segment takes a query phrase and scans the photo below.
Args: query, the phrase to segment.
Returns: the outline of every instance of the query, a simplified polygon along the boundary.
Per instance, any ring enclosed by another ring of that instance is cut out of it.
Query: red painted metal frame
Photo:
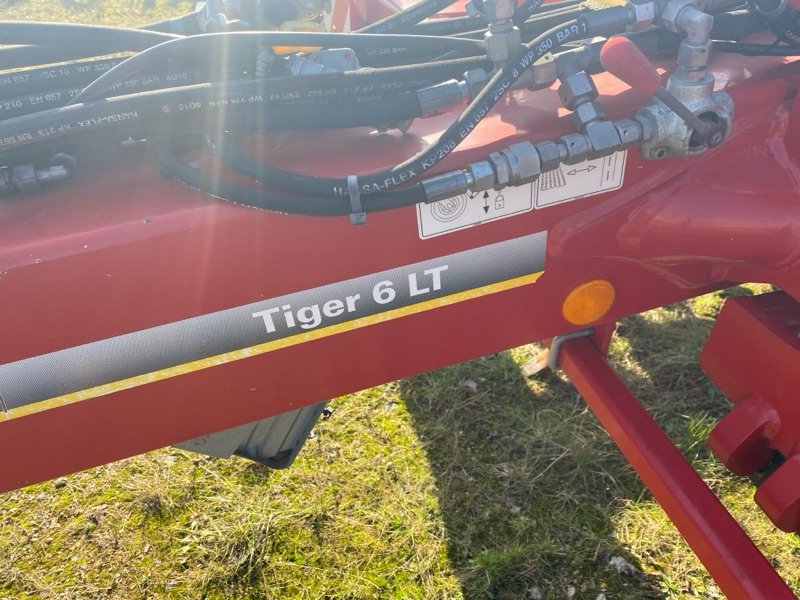
[[[406,376],[574,330],[561,316],[562,299],[579,283],[601,277],[616,286],[616,303],[597,326],[607,328],[621,317],[745,281],[774,282],[796,301],[800,296],[799,108],[793,100],[800,85],[800,68],[781,59],[716,57],[713,67],[721,86],[734,96],[738,113],[732,136],[717,149],[697,157],[648,162],[630,150],[623,189],[426,240],[419,239],[414,207],[373,215],[365,226],[355,228],[345,219],[304,218],[258,212],[216,201],[158,177],[154,164],[142,152],[94,158],[95,163],[62,191],[0,204],[0,363],[10,362],[538,232],[549,232],[545,273],[535,284],[472,300],[0,423],[0,490],[6,490],[150,450]],[[792,597],[734,523],[712,499],[594,350],[578,339],[562,349],[564,367],[595,405],[642,475],[730,597],[775,598]],[[357,131],[277,134],[254,140],[257,153],[278,166],[320,175],[371,171],[399,162],[422,147],[455,117],[451,114],[419,122],[405,135]],[[552,139],[572,130],[569,118],[552,90],[534,94],[514,90],[441,167],[445,169],[476,160],[515,141]],[[606,112],[612,118],[630,115],[647,100],[606,74],[596,78]]]
[[[565,341],[558,356],[560,365],[628,460],[726,595],[731,600],[785,600],[796,598],[744,532],[613,370],[589,337]]]
[[[727,301],[701,354],[701,366],[735,404],[733,409],[715,428],[708,439],[711,448],[730,470],[741,475],[751,475],[766,465],[775,450],[780,452],[786,461],[760,483],[755,499],[778,527],[789,532],[800,530],[800,404],[797,397],[800,384],[800,305],[781,291],[754,297],[735,298]]]
[[[180,377],[0,424],[0,453],[16,457],[0,471],[0,489],[8,489],[121,458],[405,376],[573,330],[561,314],[561,301],[573,287],[593,277],[607,279],[616,287],[617,299],[605,322],[741,281],[772,281],[797,297],[800,290],[798,262],[800,207],[796,201],[798,171],[783,140],[790,126],[791,97],[800,69],[776,59],[719,60],[714,68],[735,98],[739,115],[733,136],[718,149],[703,156],[648,163],[630,151],[623,189],[430,239],[419,240],[414,207],[372,215],[364,227],[353,227],[347,219],[304,218],[264,213],[226,204],[160,178],[148,157],[135,154],[102,158],[74,183],[55,193],[0,205],[0,363],[17,360],[540,231],[549,231],[545,273],[536,284]],[[350,172],[356,155],[361,173],[398,162],[415,151],[454,117],[446,115],[420,122],[408,135],[376,135],[366,130],[275,135],[260,141],[259,151],[277,165],[322,174]],[[553,139],[572,127],[553,90],[532,94],[520,90],[510,95],[442,168],[475,160],[518,139]],[[645,99],[607,75],[596,77],[607,113],[613,117],[631,114]],[[315,364],[315,377],[308,378],[307,364]],[[21,453],[34,439],[36,450]]]

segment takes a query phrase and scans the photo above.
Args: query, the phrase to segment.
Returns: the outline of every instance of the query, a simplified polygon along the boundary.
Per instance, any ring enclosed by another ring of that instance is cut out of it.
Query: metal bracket
[[[547,366],[552,370],[556,370],[558,367],[558,357],[561,346],[566,341],[582,337],[587,337],[594,334],[594,328],[588,328],[559,336],[555,336],[552,340],[548,353],[548,357]]]

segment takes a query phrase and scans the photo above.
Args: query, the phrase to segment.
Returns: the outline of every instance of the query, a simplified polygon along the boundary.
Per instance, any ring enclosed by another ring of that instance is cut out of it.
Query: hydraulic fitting
[[[665,90],[660,84],[660,77],[633,45],[613,38],[604,48],[602,55],[613,57],[616,49],[617,58],[610,62],[604,58],[603,62],[607,69],[637,89],[654,96],[652,101],[638,112],[636,118],[643,130],[642,157],[652,159],[700,153],[721,143],[730,132],[734,114],[733,101],[727,93],[714,91],[714,78],[707,68],[711,45],[710,34],[714,18],[697,7],[704,5],[703,0],[665,0],[658,16],[661,24],[667,29],[686,34],[679,47],[676,71],[671,74]]]
[[[495,174],[489,161],[481,161],[469,165],[467,170],[468,176],[468,183],[469,189],[473,192],[479,192],[486,191],[493,188],[495,184]]]
[[[569,165],[580,163],[588,159],[591,148],[588,138],[582,133],[572,133],[561,137],[559,141],[560,145],[561,157],[560,162]]]
[[[291,74],[296,76],[307,75],[314,75],[322,73],[332,73],[350,71],[360,68],[359,61],[355,52],[348,48],[339,48],[320,50],[312,53],[305,57],[298,55],[292,55],[287,62],[288,69]]]
[[[655,19],[656,13],[656,6],[654,0],[631,0],[625,4],[628,14],[629,22],[628,31],[638,31],[650,27]]]
[[[597,120],[587,124],[584,128],[584,132],[589,143],[590,149],[587,158],[590,159],[608,155],[621,148],[622,142],[616,127],[613,122],[605,120]]]
[[[590,76],[584,71],[579,71],[562,78],[558,91],[559,97],[566,108],[574,111],[577,105],[584,102],[592,100],[598,96],[598,92],[596,87]]]
[[[520,29],[514,25],[513,18],[516,7],[514,0],[483,0],[482,11],[489,25],[488,30],[484,37],[488,57],[494,64],[496,68],[502,67],[511,57],[516,55],[522,48],[522,39]]]
[[[452,108],[465,105],[471,100],[469,88],[466,82],[460,82],[454,79],[445,82],[417,90],[416,93],[420,106],[421,111],[420,113],[423,118],[433,116]]]
[[[557,144],[553,144],[556,148],[541,145],[537,145],[541,156],[544,152],[548,153],[546,170],[551,170],[558,165],[553,157],[557,148],[560,163],[570,165],[612,154],[614,152],[632,147],[641,143],[644,135],[644,128],[638,121],[630,119],[614,121],[599,120],[588,124],[582,133],[572,133],[561,137]]]
[[[425,192],[426,202],[430,203],[443,200],[466,193],[469,188],[469,175],[467,171],[461,170],[447,172],[422,180],[421,184]]]
[[[641,123],[634,119],[623,119],[615,121],[611,121],[616,129],[620,139],[620,150],[624,150],[638,145],[644,138],[644,131]]]
[[[541,161],[535,146],[530,142],[515,143],[503,150],[489,154],[489,159],[495,174],[495,189],[499,190],[507,186],[517,186],[532,182],[538,178],[541,173]]]
[[[600,104],[595,101],[586,101],[588,102],[583,102],[576,107],[572,116],[573,122],[578,130],[582,130],[589,124],[604,118],[605,114]]]
[[[552,171],[558,168],[561,162],[561,152],[558,142],[546,141],[535,144],[535,147],[540,157],[542,172]]]
[[[464,73],[464,83],[467,89],[468,95],[470,101],[475,98],[478,94],[487,84],[490,78],[486,70],[481,68],[477,68],[468,71]]]
[[[562,164],[572,165],[591,159],[610,155],[616,151],[627,149],[640,143],[644,132],[643,127],[637,120],[624,119],[616,121],[597,121],[590,124],[586,133],[576,133],[565,135],[556,142],[547,141],[534,144],[528,141],[513,144],[502,150],[490,154],[488,160],[472,163],[466,169],[448,172],[421,181],[428,202],[435,202],[456,196],[470,191],[476,193],[491,189],[500,190],[508,186],[519,186],[533,182],[544,172],[555,170]]]
[[[66,165],[53,165],[42,168],[37,168],[31,164],[23,164],[0,170],[0,195],[19,193],[25,194],[38,192],[49,185],[67,180],[71,174]]]

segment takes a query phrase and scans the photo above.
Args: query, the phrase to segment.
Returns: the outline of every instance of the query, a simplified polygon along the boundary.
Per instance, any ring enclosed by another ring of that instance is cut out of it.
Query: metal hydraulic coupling
[[[636,118],[644,128],[644,138],[641,145],[641,156],[650,159],[696,154],[719,145],[730,133],[734,116],[734,103],[727,93],[714,91],[714,76],[707,68],[711,46],[710,33],[714,18],[700,9],[694,0],[668,0],[660,6],[659,21],[666,28],[686,35],[679,48],[676,70],[670,75],[666,88],[662,87],[660,77],[653,67],[630,40],[623,38],[612,38],[602,50],[601,59],[606,69],[636,89],[653,96],[652,101],[638,112]]]

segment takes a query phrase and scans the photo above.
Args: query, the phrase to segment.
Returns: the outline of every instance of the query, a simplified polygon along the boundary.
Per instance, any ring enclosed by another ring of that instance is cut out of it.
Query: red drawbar
[[[794,595],[765,558],[631,392],[611,368],[590,338],[576,338],[563,343],[559,355],[560,365],[628,460],[729,599],[768,600],[795,599]]]

